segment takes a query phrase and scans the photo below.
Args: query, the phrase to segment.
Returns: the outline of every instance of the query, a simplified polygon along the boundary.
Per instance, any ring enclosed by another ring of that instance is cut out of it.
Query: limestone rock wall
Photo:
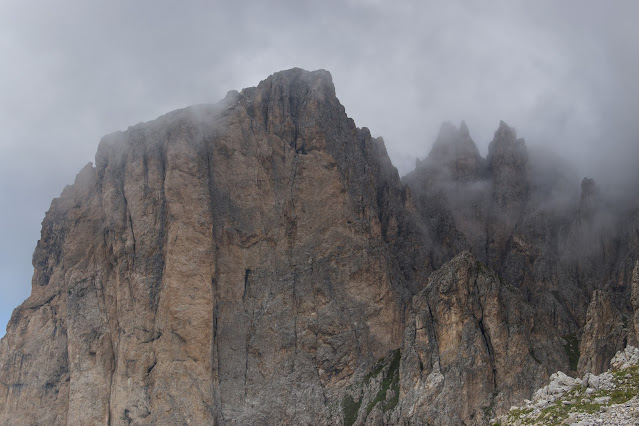
[[[529,396],[557,368],[563,368],[567,362],[562,350],[562,340],[543,318],[537,318],[518,290],[500,280],[498,276],[468,252],[463,252],[430,276],[428,286],[414,297],[402,347],[402,361],[400,369],[400,382],[402,394],[401,415],[418,424],[486,424],[493,414],[508,409],[513,403]]]
[[[568,356],[561,336],[582,336],[580,370],[599,372],[622,343],[636,341],[639,243],[639,208],[616,209],[600,197],[594,182],[584,179],[580,193],[561,172],[543,173],[513,129],[501,122],[485,160],[480,156],[466,126],[444,125],[430,155],[402,183],[387,154],[383,140],[354,125],[337,98],[329,72],[294,69],[274,74],[255,87],[229,93],[219,104],[193,106],[106,136],[99,145],[94,166],[89,163],[52,204],[42,223],[42,235],[33,257],[32,295],[14,312],[0,346],[0,424],[404,424],[482,424],[527,397],[555,370],[569,371]]]
[[[609,294],[596,290],[593,294],[588,310],[586,323],[584,327],[582,339],[580,345],[580,358],[577,371],[582,375],[586,373],[597,374],[607,371],[610,366],[610,361],[615,354],[626,346],[628,337],[627,322],[623,315],[614,305]]]
[[[95,167],[87,166],[51,207],[43,223],[43,233],[34,256],[33,294],[14,314],[0,349],[1,392],[6,396],[0,408],[0,423],[138,424],[177,423],[203,424],[237,422],[309,423],[325,415],[338,390],[357,371],[402,343],[404,318],[403,302],[411,297],[423,267],[398,260],[403,249],[408,260],[420,251],[418,234],[405,204],[410,202],[380,140],[374,140],[366,129],[357,129],[336,99],[330,73],[293,70],[271,76],[257,87],[230,93],[219,105],[191,107],[104,137],[98,149]]]

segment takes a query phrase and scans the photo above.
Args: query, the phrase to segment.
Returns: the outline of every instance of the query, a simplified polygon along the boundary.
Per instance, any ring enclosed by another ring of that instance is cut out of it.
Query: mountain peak
[[[503,121],[500,121],[499,128],[495,131],[493,140],[489,144],[488,162],[493,166],[499,166],[500,163],[508,163],[510,167],[520,169],[525,168],[528,158],[527,150],[525,145],[525,141],[521,138],[517,139],[516,130],[508,125]]]
[[[471,137],[470,136],[469,130],[464,120],[462,120],[460,124],[459,132],[461,136],[467,137]]]
[[[459,128],[449,122],[442,123],[437,139],[425,162],[431,167],[441,168],[443,166],[446,172],[450,172],[452,176],[455,180],[471,180],[478,177],[483,160],[474,142],[471,137],[465,122],[462,121]]]
[[[594,179],[586,177],[582,181],[581,186],[580,209],[580,214],[582,218],[591,218],[596,210],[598,205],[599,197],[599,189]]]
[[[571,366],[561,336],[583,332],[591,342],[604,341],[608,322],[593,290],[611,292],[605,301],[639,325],[636,299],[638,268],[630,273],[639,255],[636,221],[612,228],[605,204],[598,204],[593,221],[585,221],[573,208],[548,212],[538,207],[541,193],[530,183],[526,145],[506,123],[501,122],[490,148],[488,169],[465,124],[444,123],[429,156],[402,184],[380,137],[374,139],[366,127],[357,128],[337,99],[330,72],[294,69],[277,72],[250,89],[229,92],[223,102],[184,108],[104,137],[99,146],[95,166],[87,165],[46,214],[33,260],[32,296],[14,311],[0,346],[0,424],[250,424],[385,424],[408,423],[481,424],[527,397],[554,371]],[[586,361],[610,352],[597,345],[581,353]],[[596,194],[594,182],[583,180],[584,201]],[[590,305],[603,314],[590,316]]]
[[[266,79],[272,78],[277,79],[288,80],[303,79],[307,81],[321,80],[326,81],[332,83],[332,76],[330,72],[324,69],[320,69],[312,71],[308,71],[298,67],[293,68],[279,71],[274,73]]]
[[[273,74],[258,84],[257,88],[250,88],[243,90],[243,93],[257,89],[258,92],[263,91],[274,93],[285,93],[293,97],[304,97],[309,95],[313,95],[321,100],[328,98],[336,98],[335,89],[330,72],[323,69],[312,71],[307,71],[300,68],[294,68],[286,70],[280,71]]]
[[[277,72],[260,82],[257,86],[243,89],[237,98],[238,102],[243,105],[248,115],[257,123],[263,123],[268,134],[275,135],[295,147],[295,151],[304,153],[314,149],[324,149],[327,143],[340,143],[329,137],[316,137],[320,134],[327,136],[335,133],[332,129],[338,127],[343,130],[355,131],[353,120],[348,120],[345,110],[336,96],[335,89],[330,72],[324,70],[308,71],[297,68]]]

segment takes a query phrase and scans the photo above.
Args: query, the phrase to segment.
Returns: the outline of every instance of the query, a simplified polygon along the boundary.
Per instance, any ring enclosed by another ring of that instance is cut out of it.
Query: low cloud
[[[639,122],[635,117],[639,107],[639,56],[635,54],[639,28],[634,21],[639,14],[639,2],[618,0],[612,4],[592,0],[485,2],[473,1],[425,2],[416,0],[397,3],[368,0],[332,1],[313,3],[290,1],[263,2],[251,1],[239,5],[192,2],[147,1],[90,3],[77,0],[36,4],[8,0],[0,8],[0,51],[4,65],[0,71],[0,125],[4,132],[0,145],[0,193],[11,206],[0,213],[3,253],[11,253],[11,260],[0,269],[0,288],[11,306],[17,305],[30,291],[30,261],[42,218],[51,201],[94,154],[101,136],[187,105],[219,101],[228,90],[252,86],[275,71],[296,66],[308,69],[326,68],[332,72],[338,96],[358,125],[369,127],[375,136],[383,136],[394,164],[403,176],[414,168],[416,157],[425,158],[443,121],[459,122],[465,120],[483,156],[501,119],[514,126],[529,145],[552,149],[572,163],[578,176],[593,176],[605,187],[619,188],[639,179],[635,163],[639,155]]]

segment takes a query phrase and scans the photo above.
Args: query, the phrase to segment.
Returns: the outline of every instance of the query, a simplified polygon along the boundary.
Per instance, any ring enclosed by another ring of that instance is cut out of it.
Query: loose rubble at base
[[[511,408],[508,414],[491,420],[491,425],[567,425],[580,426],[603,425],[639,425],[639,349],[630,345],[624,350],[618,352],[610,362],[611,369],[599,375],[585,374],[582,379],[570,377],[560,371],[552,375],[549,384],[535,392],[532,401],[526,400],[523,406]]]

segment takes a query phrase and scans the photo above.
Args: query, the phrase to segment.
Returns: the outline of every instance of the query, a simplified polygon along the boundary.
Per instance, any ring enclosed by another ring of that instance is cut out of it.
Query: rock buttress
[[[301,424],[330,418],[331,403],[353,375],[402,342],[404,315],[401,305],[414,294],[416,282],[430,270],[407,260],[420,252],[420,239],[409,210],[410,198],[387,157],[383,142],[372,138],[367,130],[356,128],[337,99],[329,72],[293,70],[275,74],[253,88],[231,93],[219,104],[189,107],[103,138],[98,149],[95,167],[87,166],[51,207],[44,220],[42,237],[34,255],[33,294],[14,314],[0,348],[3,399],[0,408],[0,423],[82,423],[119,424],[268,422]]]

